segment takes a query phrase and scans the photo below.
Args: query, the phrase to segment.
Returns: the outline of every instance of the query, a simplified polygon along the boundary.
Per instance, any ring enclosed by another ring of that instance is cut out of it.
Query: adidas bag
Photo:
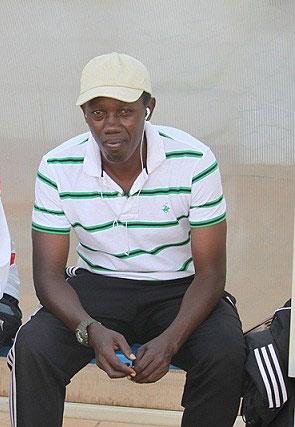
[[[274,316],[244,334],[245,338],[247,350],[247,356],[245,366],[245,376],[242,407],[241,411],[244,419],[248,426],[256,426],[262,427],[270,425],[272,426],[293,427],[294,397],[294,381],[288,377],[289,335],[290,329],[291,299],[284,306],[276,311]],[[287,401],[291,403],[292,409],[282,411],[282,408],[286,409]],[[280,411],[284,412],[284,421],[278,422],[280,415]]]

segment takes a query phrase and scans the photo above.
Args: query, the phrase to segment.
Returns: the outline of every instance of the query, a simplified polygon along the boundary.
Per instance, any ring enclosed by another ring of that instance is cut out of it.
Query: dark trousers
[[[19,427],[57,427],[62,425],[65,389],[71,378],[95,356],[93,350],[78,344],[74,334],[59,320],[43,308],[19,330],[14,346],[8,358],[12,368],[12,383],[11,404],[13,425]],[[244,342],[239,317],[234,307],[222,298],[207,320],[200,325],[174,357],[172,363],[185,370],[187,374],[182,403],[185,408],[182,423],[182,427],[231,427],[234,423],[238,410],[241,393],[242,374],[245,356]],[[82,270],[82,273],[68,280],[78,294],[81,302],[89,315],[100,321],[107,327],[123,334],[129,343],[144,343],[157,336],[168,327],[178,312],[183,295],[193,278],[170,281],[142,281],[114,278],[89,273]]]

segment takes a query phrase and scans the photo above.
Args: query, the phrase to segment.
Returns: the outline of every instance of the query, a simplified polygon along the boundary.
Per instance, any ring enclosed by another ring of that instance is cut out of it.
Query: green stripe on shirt
[[[161,195],[168,194],[190,194],[191,192],[191,187],[166,187],[161,188],[147,189],[143,189],[134,194],[134,195],[147,196]]]
[[[222,194],[221,196],[216,199],[205,203],[201,205],[194,205],[190,207],[192,208],[203,208],[212,207],[217,205],[222,202],[222,201],[224,197]]]
[[[47,159],[47,163],[52,164],[80,164],[84,162],[84,157],[66,157],[62,158],[49,158]]]
[[[117,192],[98,192],[94,191],[96,192],[63,192],[59,193],[60,198],[63,199],[82,199],[101,198],[112,198],[121,197],[121,193]]]
[[[186,260],[183,264],[177,271],[187,271],[189,266],[193,260],[191,256],[190,258]]]
[[[216,161],[207,168],[203,171],[198,174],[192,178],[192,183],[194,183],[204,178],[215,171],[216,169],[217,171],[218,165]]]
[[[86,139],[82,141],[77,145],[81,145],[85,143],[90,139],[88,138],[86,138]]]
[[[101,231],[115,227],[119,226],[123,226],[129,228],[158,228],[173,227],[179,225],[179,222],[181,219],[188,218],[188,215],[183,215],[172,221],[163,222],[135,221],[128,221],[124,222],[120,221],[110,221],[102,224],[89,226],[84,225],[78,222],[72,224],[72,228],[80,227],[89,232],[94,232]]]
[[[159,135],[166,138],[173,140],[173,138],[161,131],[158,131]]]
[[[172,158],[191,157],[201,158],[203,155],[203,153],[191,150],[182,150],[180,151],[176,151],[166,152],[166,158],[168,159]]]
[[[60,192],[59,195],[61,199],[77,199],[104,198],[113,198],[122,197],[122,193],[118,192]],[[191,194],[191,187],[162,187],[164,188],[145,189],[139,190],[131,196],[153,196],[171,194]],[[125,196],[130,197],[127,193]]]
[[[114,254],[108,254],[120,259],[125,259],[145,254],[155,255],[164,250],[173,247],[178,247],[183,246],[189,243],[190,241],[190,231],[189,233],[189,237],[185,240],[180,242],[168,244],[161,245],[152,249],[148,250],[149,249],[143,250],[145,249],[136,249],[130,250],[128,254],[124,253]],[[80,242],[81,246],[82,246],[87,249],[94,252],[98,252],[98,250],[93,249],[88,246],[85,245]]]
[[[93,269],[104,271],[110,271],[114,272],[118,270],[116,269],[112,269],[104,267],[103,266],[94,264],[84,256],[77,250],[77,252],[80,258],[86,263]],[[139,271],[135,271],[135,273],[155,273],[158,271],[148,270],[143,270]],[[152,278],[151,280],[153,280]]]
[[[58,188],[56,183],[50,179],[40,172],[38,170],[37,174],[37,178],[38,178],[43,182],[47,184],[47,185],[52,187],[56,189]]]
[[[65,215],[64,211],[59,211],[47,209],[39,206],[35,204],[34,205],[34,210],[41,212],[43,212],[49,214],[60,216],[65,216]]]
[[[208,220],[195,222],[196,221],[190,221],[190,226],[193,228],[197,228],[209,226],[214,225],[218,223],[223,221],[226,217],[226,213],[224,213],[224,214]]]
[[[52,234],[69,234],[70,232],[70,228],[56,228],[44,226],[38,224],[34,222],[32,224],[32,228],[33,230],[45,233]]]
[[[116,271],[113,269],[105,268],[105,267],[98,265],[94,264],[90,261],[77,250],[77,252],[80,258],[88,265],[93,269],[104,271]]]

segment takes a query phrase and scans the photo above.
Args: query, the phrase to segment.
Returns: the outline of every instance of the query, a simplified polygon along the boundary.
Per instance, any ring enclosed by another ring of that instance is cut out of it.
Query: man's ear
[[[150,112],[150,113],[147,119],[149,121],[151,119],[154,109],[156,105],[156,99],[153,97],[151,97],[148,103],[147,107],[149,108]]]

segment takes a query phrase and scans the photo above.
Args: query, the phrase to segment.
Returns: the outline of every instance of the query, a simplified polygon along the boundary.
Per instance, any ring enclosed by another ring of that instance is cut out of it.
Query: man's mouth
[[[116,149],[120,147],[124,142],[122,139],[118,140],[118,139],[114,140],[108,140],[103,143],[103,146],[109,149]]]

